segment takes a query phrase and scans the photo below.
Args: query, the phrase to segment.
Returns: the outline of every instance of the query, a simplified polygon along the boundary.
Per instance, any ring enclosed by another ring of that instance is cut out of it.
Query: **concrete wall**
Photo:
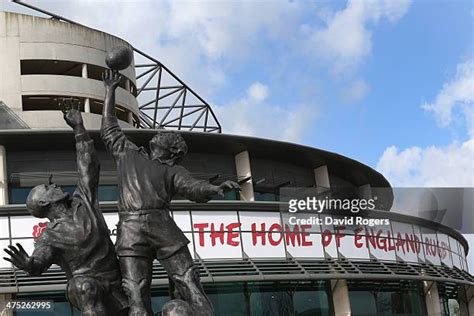
[[[116,46],[127,46],[131,48],[130,44],[121,39],[100,31],[55,20],[7,12],[0,12],[0,100],[16,112],[22,112],[22,95],[57,95],[93,98],[101,100],[104,96],[104,89],[101,81],[85,78],[54,75],[29,75],[21,76],[21,60],[62,60],[94,65],[105,68],[105,52]],[[138,115],[138,105],[134,96],[124,89],[119,88],[117,92],[117,103]],[[136,85],[135,69],[133,64],[121,73]],[[35,120],[34,127],[63,127],[62,117],[60,121],[41,124],[40,120]],[[36,115],[41,111],[34,111]],[[25,117],[31,117],[28,113]]]
[[[64,129],[71,129],[64,121],[62,111],[26,111],[24,112],[16,112],[16,113],[24,123],[25,122],[30,128],[38,128],[49,129],[53,128]],[[82,113],[85,129],[95,129],[100,128],[102,116],[97,114],[89,113]],[[132,128],[133,126],[124,121],[118,120],[120,126],[124,128]]]
[[[11,14],[4,12],[0,12],[0,84],[0,99],[11,108],[21,109],[21,89],[20,54],[19,55],[20,45],[18,25],[18,21]]]
[[[55,95],[85,97],[100,100],[104,100],[105,90],[104,86],[101,81],[78,77],[54,75],[21,75],[22,95],[26,96],[31,95]],[[137,101],[135,97],[124,89],[119,87],[116,92],[116,104],[121,105],[138,116],[139,114]]]

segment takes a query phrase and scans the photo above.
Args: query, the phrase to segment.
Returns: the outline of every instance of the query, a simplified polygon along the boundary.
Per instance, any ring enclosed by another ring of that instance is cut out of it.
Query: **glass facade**
[[[9,190],[9,204],[25,204],[27,197],[29,193],[33,187],[14,187]],[[118,189],[116,185],[101,185],[99,188],[99,201],[116,201],[118,197]],[[71,194],[72,194],[77,186],[67,185],[65,186],[61,186],[62,190]]]
[[[28,195],[33,187],[13,187],[9,189],[9,204],[25,204]],[[118,189],[117,185],[99,185],[99,201],[118,201]],[[212,200],[239,200],[239,194],[235,191],[231,191],[225,192],[225,196],[221,197],[217,195],[211,197]],[[75,186],[70,185],[60,186],[66,192],[73,193],[75,189]]]
[[[205,290],[213,304],[216,316],[239,316],[243,315],[260,316],[321,316],[332,315],[331,308],[329,290],[326,282],[316,281],[317,282],[273,283],[269,282],[261,283],[229,283],[205,285]],[[54,296],[45,294],[40,296],[36,295],[17,295],[16,299],[39,299],[54,300],[54,310],[46,312],[29,311],[16,312],[16,316],[56,316],[79,315],[79,312],[70,305],[63,296],[58,295]],[[153,291],[152,304],[154,312],[160,311],[163,305],[170,299],[166,288]]]
[[[438,291],[440,298],[440,308],[442,316],[465,316],[469,315],[468,307],[468,300],[466,291],[464,287],[453,283],[444,283],[442,284],[438,284]]]
[[[358,281],[349,281],[348,286],[350,303],[353,316],[370,316],[374,315],[387,316],[422,316],[426,315],[426,311],[423,288],[421,282],[397,281],[386,282]]]
[[[288,282],[245,282],[205,284],[204,288],[213,305],[216,316],[327,316],[334,315],[331,292],[329,282],[323,281]],[[417,281],[381,281],[347,280],[351,310],[352,316],[427,316],[422,283]],[[47,300],[54,301],[54,309],[50,311],[18,311],[13,315],[20,316],[79,316],[80,312],[68,303],[63,293],[46,293],[37,293],[19,294],[14,298],[20,300]],[[464,287],[446,283],[438,283],[442,316],[465,316],[469,315]],[[152,308],[155,313],[161,310],[164,304],[170,300],[168,289],[163,287],[152,291]]]

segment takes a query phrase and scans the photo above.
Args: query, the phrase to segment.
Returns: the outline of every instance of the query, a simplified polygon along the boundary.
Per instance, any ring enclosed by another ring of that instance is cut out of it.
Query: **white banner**
[[[323,220],[317,223],[313,215],[298,214],[298,218],[305,219],[298,224],[290,221],[288,214],[281,214],[277,212],[229,211],[177,211],[172,214],[177,224],[191,242],[189,248],[193,257],[197,256],[205,260],[241,259],[247,257],[259,259],[282,258],[291,257],[305,259],[343,258],[362,260],[377,259],[383,261],[399,261],[411,263],[427,263],[459,268],[467,271],[467,261],[461,244],[452,237],[425,227],[393,221],[386,225],[338,225],[328,224]],[[20,242],[30,254],[34,248],[34,242],[46,227],[47,221],[28,216],[13,216],[9,221],[7,217],[0,217],[0,247],[4,248],[11,243]],[[115,242],[117,232],[118,214],[108,213],[104,217],[110,231],[112,240]],[[0,260],[0,268],[10,267],[8,262]]]

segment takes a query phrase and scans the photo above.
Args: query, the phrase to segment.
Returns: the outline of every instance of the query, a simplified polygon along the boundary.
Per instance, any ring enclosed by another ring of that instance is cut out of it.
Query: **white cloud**
[[[406,186],[423,187],[474,187],[474,138],[462,143],[454,143],[444,147],[429,146],[428,148],[413,147],[401,150],[394,146],[391,146],[386,149],[379,160],[376,168],[386,177],[387,177],[393,186],[406,187]]]
[[[226,74],[229,67],[238,68],[240,63],[254,55],[263,37],[275,40],[290,39],[290,36],[286,36],[297,22],[302,10],[300,4],[287,1],[263,2],[259,3],[244,1],[211,1],[197,2],[193,1],[149,0],[134,1],[94,0],[68,1],[47,0],[37,1],[31,0],[32,4],[63,16],[82,24],[116,35],[128,41],[134,46],[156,58],[169,68],[201,95],[205,98],[215,93],[227,80]],[[20,9],[25,12],[19,5],[6,5],[6,9]],[[26,10],[29,15],[35,11]]]
[[[205,99],[210,99],[227,81],[226,73],[230,66],[237,69],[257,52],[262,39],[275,41],[292,40],[290,33],[303,11],[299,4],[287,1],[264,2],[232,1],[227,2],[209,1],[205,2],[179,1],[140,1],[139,5],[135,2],[122,1],[119,6],[115,1],[89,1],[61,3],[56,1],[46,2],[42,1],[41,6],[78,22],[113,34],[128,40],[131,44],[153,56],[162,62]],[[289,109],[284,106],[273,106],[266,102],[270,89],[257,81],[247,89],[245,97],[213,108],[225,132],[296,141],[300,140],[313,115],[305,106],[296,106]],[[95,10],[90,10],[92,3]]]
[[[212,106],[223,127],[223,133],[262,137],[296,142],[300,141],[312,122],[317,117],[317,108],[314,106],[297,105],[286,108],[269,104],[267,101],[269,94],[269,88],[265,85],[259,82],[255,82],[248,88],[245,96],[225,106]]]
[[[331,71],[335,74],[340,74],[356,68],[371,51],[372,47],[372,31],[369,24],[375,24],[382,19],[386,19],[391,22],[395,22],[405,14],[410,4],[411,0],[373,0],[367,1],[349,0],[345,8],[332,14],[326,12],[321,16],[326,19],[324,28],[318,28],[313,31],[308,42],[310,51],[325,62],[329,62],[331,66]]]
[[[434,113],[439,124],[444,127],[453,124],[453,110],[459,107],[459,116],[466,122],[468,139],[463,142],[454,142],[447,146],[430,146],[425,148],[413,147],[401,150],[394,146],[388,147],[378,161],[377,169],[389,179],[394,186],[456,187],[474,187],[474,66],[474,62],[470,60],[459,64],[454,79],[445,83],[436,98],[435,102],[429,104],[424,103],[421,108]]]
[[[370,86],[363,80],[359,79],[351,83],[349,87],[342,92],[342,96],[343,100],[349,103],[355,103],[359,101],[365,97],[369,91],[370,90]]]
[[[471,60],[458,64],[455,78],[444,84],[442,89],[437,95],[435,101],[431,103],[423,103],[422,108],[429,112],[433,112],[440,126],[445,127],[451,123],[453,119],[453,113],[456,107],[460,107],[461,115],[465,115],[468,125],[469,130],[472,132],[473,128],[472,114],[474,103],[474,60]]]
[[[79,1],[31,0],[32,4],[92,27],[111,33],[130,41],[132,45],[153,56],[167,66],[204,99],[212,99],[228,83],[228,71],[239,71],[262,52],[268,53],[268,47],[274,44],[288,47],[287,54],[276,57],[281,68],[274,71],[283,71],[286,55],[295,54],[300,57],[309,58],[301,52],[308,41],[322,56],[335,56],[335,62],[349,63],[354,59],[358,60],[370,53],[371,41],[371,32],[368,27],[368,22],[376,22],[382,18],[395,22],[405,13],[409,1],[349,1],[346,9],[335,13],[320,14],[327,22],[326,29],[310,28],[307,34],[295,32],[303,21],[307,21],[308,10],[316,10],[321,4],[312,7],[293,1],[256,2],[244,1],[208,1],[202,2],[165,0],[161,1],[141,0],[138,5],[136,1],[89,0]],[[312,117],[310,109],[303,106],[288,108],[292,104],[281,104],[277,107],[271,106],[265,102],[269,91],[254,86],[253,96],[262,100],[254,100],[248,95],[240,101],[247,103],[254,103],[267,112],[267,117],[281,117],[288,122],[308,122],[307,117]],[[273,126],[259,130],[260,134],[250,128],[234,128],[234,122],[225,116],[226,110],[223,117],[217,116],[224,129],[233,131],[246,130],[252,135],[278,137],[279,132],[272,133]],[[363,81],[355,81],[345,95],[346,99],[357,101],[364,97],[368,90],[368,85]],[[284,138],[295,140],[300,138],[307,125],[294,123],[293,128],[281,127],[286,130]],[[234,107],[236,102],[224,102],[220,106]],[[325,40],[318,43],[318,38]]]
[[[259,82],[256,82],[249,87],[247,92],[248,96],[258,102],[260,102],[266,99],[268,95],[268,87],[264,85]]]

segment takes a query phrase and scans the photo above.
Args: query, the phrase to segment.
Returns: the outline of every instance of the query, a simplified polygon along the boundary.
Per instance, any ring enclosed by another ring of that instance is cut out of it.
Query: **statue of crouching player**
[[[65,105],[62,109],[64,113],[64,118],[68,125],[73,128],[76,142],[77,166],[79,177],[77,187],[72,196],[55,184],[39,185],[33,188],[27,199],[27,208],[30,214],[38,218],[48,218],[50,222],[36,242],[33,254],[29,256],[20,244],[5,249],[11,258],[3,258],[18,268],[23,270],[32,275],[38,275],[44,272],[53,264],[59,265],[65,272],[68,280],[66,293],[69,301],[85,315],[128,315],[128,300],[122,288],[119,264],[106,224],[98,205],[99,163],[93,141],[89,136],[83,125],[81,114],[71,100],[65,100]]]

